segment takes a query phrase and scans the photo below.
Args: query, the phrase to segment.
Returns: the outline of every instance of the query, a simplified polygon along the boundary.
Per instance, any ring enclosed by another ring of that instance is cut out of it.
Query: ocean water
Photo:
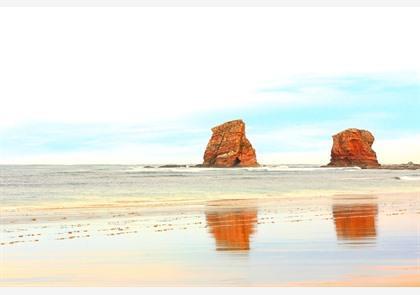
[[[12,166],[0,165],[0,181],[1,201],[3,206],[16,206],[79,202],[110,202],[128,199],[151,203],[188,201],[203,202],[217,199],[268,198],[311,196],[311,197],[350,193],[373,193],[413,191],[420,190],[420,170],[364,170],[357,168],[322,168],[312,165],[283,165],[253,168],[224,169],[216,168],[147,168],[143,165],[42,165]]]

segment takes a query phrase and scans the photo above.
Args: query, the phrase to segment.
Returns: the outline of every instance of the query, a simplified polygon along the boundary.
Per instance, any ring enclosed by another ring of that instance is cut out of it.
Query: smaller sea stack
[[[374,141],[374,136],[369,131],[352,128],[333,135],[333,145],[331,151],[331,158],[330,163],[326,166],[335,167],[342,167],[357,166],[363,168],[376,168],[380,166],[377,160],[376,153],[372,150],[372,145]]]
[[[254,167],[258,166],[255,150],[245,135],[245,123],[241,120],[233,120],[235,121],[230,121],[215,127],[211,129],[213,133],[207,145],[204,155],[203,167],[218,167],[222,168],[231,167]]]

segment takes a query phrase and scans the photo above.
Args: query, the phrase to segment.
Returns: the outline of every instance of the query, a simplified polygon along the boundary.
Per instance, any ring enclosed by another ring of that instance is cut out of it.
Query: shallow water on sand
[[[348,169],[329,170],[298,167],[294,168],[274,167],[266,169],[208,170],[189,172],[179,169],[152,172],[152,182],[143,173],[134,178],[120,175],[136,169],[141,171],[146,168],[121,166],[104,168],[108,176],[101,178],[98,166],[80,167],[15,167],[9,168],[2,166],[2,189],[0,286],[46,285],[51,286],[196,286],[346,285],[355,286],[420,285],[420,181],[400,179],[407,176],[415,179],[420,172],[406,171],[384,171]],[[107,182],[106,189],[100,186]],[[157,202],[148,192],[157,197]]]

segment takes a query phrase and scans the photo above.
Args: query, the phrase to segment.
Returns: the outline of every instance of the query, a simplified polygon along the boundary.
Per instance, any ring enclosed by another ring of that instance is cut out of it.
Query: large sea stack
[[[213,133],[209,141],[204,154],[204,158],[203,167],[253,167],[258,166],[255,150],[245,135],[245,123],[241,120],[233,120],[235,121],[230,121],[215,127],[211,129]]]
[[[333,146],[331,152],[331,159],[328,166],[337,167],[357,166],[363,168],[375,168],[380,166],[377,160],[376,153],[372,150],[372,145],[374,141],[374,136],[369,131],[352,128],[343,131],[333,136]]]

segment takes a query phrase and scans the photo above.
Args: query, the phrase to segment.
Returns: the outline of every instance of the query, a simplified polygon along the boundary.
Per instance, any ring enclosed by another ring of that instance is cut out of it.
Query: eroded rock
[[[375,168],[380,166],[377,160],[376,153],[372,150],[372,145],[374,141],[374,136],[369,131],[352,128],[333,135],[333,146],[331,152],[331,159],[328,166],[339,167],[357,166],[363,168]]]
[[[245,135],[245,123],[241,120],[233,120],[235,121],[230,121],[215,127],[211,129],[213,133],[209,141],[204,154],[204,158],[203,167],[253,167],[258,166],[255,150]]]

